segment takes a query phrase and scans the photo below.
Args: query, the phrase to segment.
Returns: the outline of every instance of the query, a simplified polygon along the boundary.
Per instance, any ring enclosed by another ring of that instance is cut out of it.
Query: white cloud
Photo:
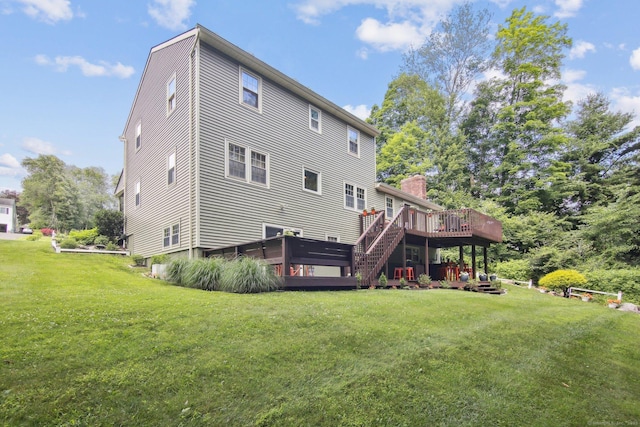
[[[363,104],[362,104],[355,106],[349,105],[343,106],[343,110],[344,109],[359,118],[363,120],[369,117],[371,110],[370,108]]]
[[[111,64],[105,61],[99,61],[98,64],[92,64],[80,56],[58,56],[54,59],[51,59],[45,55],[37,55],[34,59],[38,65],[47,66],[53,66],[58,72],[66,72],[70,66],[76,66],[81,70],[82,74],[89,77],[104,76],[108,77],[112,76],[124,79],[133,75],[135,71],[134,67],[124,65],[119,62],[115,64]]]
[[[571,49],[569,53],[569,59],[583,58],[589,52],[597,52],[594,44],[579,39]]]
[[[22,148],[31,153],[38,155],[42,154],[47,155],[55,154],[56,151],[54,147],[51,143],[32,137],[28,137],[23,139]]]
[[[565,69],[562,73],[561,83],[566,86],[563,96],[563,101],[571,101],[574,105],[579,101],[585,99],[590,94],[598,92],[597,87],[591,84],[579,82],[586,77],[587,72],[583,70]]]
[[[404,50],[410,45],[421,45],[441,18],[457,4],[461,4],[463,0],[433,0],[429,1],[421,0],[299,0],[293,7],[297,14],[297,18],[308,24],[319,24],[321,17],[346,7],[367,5],[386,10],[386,18],[382,20],[369,17],[362,20],[356,32],[357,37],[362,41],[381,51],[396,50]],[[511,0],[493,0],[495,4],[504,5],[508,4]],[[360,57],[364,54],[359,52]]]
[[[356,34],[360,40],[373,46],[378,50],[383,52],[393,50],[402,50],[406,49],[412,45],[420,45],[424,40],[424,35],[421,35],[417,27],[411,23],[407,21],[400,23],[393,23],[383,24],[372,18],[366,18],[356,30]]]
[[[71,9],[69,0],[18,0],[18,2],[24,5],[23,11],[33,18],[52,24],[62,20],[71,20],[74,15]]]
[[[173,31],[182,30],[186,28],[186,24],[185,21],[190,17],[192,7],[196,4],[194,0],[153,0],[153,4],[148,5],[148,13],[156,22],[160,26]]]
[[[583,0],[555,0],[555,4],[560,8],[555,12],[554,16],[561,18],[573,17],[580,9],[583,5]]]
[[[631,67],[635,70],[640,70],[640,48],[633,50],[629,60]]]
[[[20,163],[15,157],[8,153],[4,153],[6,154],[0,155],[0,166],[2,166],[14,169],[22,167]]]
[[[614,88],[611,92],[609,96],[612,101],[612,110],[627,113],[631,113],[635,115],[634,119],[628,127],[640,126],[640,94],[633,94],[626,88]]]

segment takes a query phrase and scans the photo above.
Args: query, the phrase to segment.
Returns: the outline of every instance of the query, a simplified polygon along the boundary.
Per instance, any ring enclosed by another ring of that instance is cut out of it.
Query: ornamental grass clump
[[[184,277],[190,261],[185,258],[178,258],[169,263],[166,272],[168,281],[179,285],[184,285]]]
[[[260,260],[248,257],[241,257],[228,263],[223,270],[220,281],[220,290],[233,293],[255,293],[275,291],[280,287],[280,279],[276,276],[272,266]]]
[[[539,285],[556,291],[561,291],[565,294],[569,287],[577,287],[584,286],[587,282],[587,278],[576,270],[557,270],[542,277],[539,282]]]
[[[223,258],[215,257],[213,258],[199,259],[189,262],[184,271],[183,276],[183,285],[187,287],[211,291],[220,289],[220,278],[227,262]]]

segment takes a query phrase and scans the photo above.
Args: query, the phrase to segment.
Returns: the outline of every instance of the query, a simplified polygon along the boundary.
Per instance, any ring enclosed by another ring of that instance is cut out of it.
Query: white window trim
[[[322,134],[322,111],[318,108],[310,104],[309,105],[309,129],[317,133]],[[313,128],[312,125],[312,110],[314,110],[319,113],[318,114],[318,129]]]
[[[248,70],[241,66],[239,68],[239,103],[245,107],[257,112],[262,113],[262,89],[263,83],[261,77],[255,73]],[[257,92],[258,100],[258,104],[257,108],[244,102],[243,91],[244,90],[243,81],[242,77],[243,73],[247,74],[254,78],[258,81],[258,88]]]
[[[358,188],[364,190],[364,209],[366,209],[367,203],[367,190],[365,186],[360,186],[348,181],[344,181],[342,186],[343,204],[344,209],[357,212],[362,212],[363,209],[359,209],[357,205],[358,197],[357,198]],[[346,206],[346,193],[345,188],[347,184],[354,186],[354,206],[353,208]]]
[[[242,182],[264,188],[270,188],[270,154],[261,150],[255,150],[248,146],[234,142],[225,138],[225,178],[238,182]],[[245,149],[245,178],[236,177],[229,174],[229,143]],[[265,156],[266,168],[266,182],[265,184],[257,182],[251,180],[251,152],[255,152]]]
[[[393,218],[393,216],[389,217],[388,216],[388,208],[387,201],[390,200],[391,200],[391,208],[393,212],[394,216],[396,212],[395,207],[395,202],[394,198],[386,196],[385,199],[385,216],[386,214],[389,220]]]
[[[267,227],[278,228],[282,229],[284,234],[284,231],[292,231],[298,233],[298,237],[303,237],[303,229],[301,229],[293,227],[287,227],[279,225],[267,223],[263,223],[262,226],[262,239],[266,238],[266,229]]]
[[[136,124],[134,132],[135,132],[134,142],[135,146],[135,150],[136,152],[140,150],[141,149],[142,141],[142,135],[141,137],[142,131],[141,120],[139,120]],[[140,138],[140,142],[138,145],[138,136]],[[140,130],[140,132],[137,131]]]
[[[303,191],[313,194],[318,195],[322,195],[322,174],[316,170],[303,166],[302,169],[302,187]],[[308,171],[317,174],[318,178],[318,191],[315,191],[305,188],[305,171]]]
[[[355,157],[360,158],[360,154],[361,150],[360,151],[361,143],[361,138],[360,131],[350,126],[347,126],[346,140],[347,140],[347,153]],[[350,131],[352,131],[356,132],[357,136],[357,153],[352,152],[350,149],[350,140],[349,135]]]
[[[166,116],[169,117],[177,108],[177,79],[175,71],[166,83],[166,94],[165,98],[166,112]],[[170,104],[170,94],[169,89],[171,81],[175,81],[175,91],[173,96],[174,98],[174,106],[171,110],[169,106]]]
[[[167,155],[166,168],[166,181],[167,187],[172,187],[176,185],[177,181],[177,160],[176,149],[175,149]],[[172,154],[174,158],[174,166],[173,164],[174,171],[173,182],[169,184],[170,159],[171,161],[171,159]]]
[[[325,240],[328,241],[330,237],[336,239],[336,242],[340,243],[341,241],[340,236],[339,234],[335,234],[325,233]]]
[[[182,233],[180,222],[175,222],[162,228],[162,239],[161,241],[163,249],[169,249],[177,247],[180,247],[181,237],[181,231]],[[178,225],[178,242],[174,244],[173,241],[173,227]],[[164,232],[169,229],[169,244],[167,245],[164,244],[164,238],[165,240]]]

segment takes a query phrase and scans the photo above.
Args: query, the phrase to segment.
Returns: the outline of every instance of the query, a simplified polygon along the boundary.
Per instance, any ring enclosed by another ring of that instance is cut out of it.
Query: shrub
[[[565,293],[569,287],[579,287],[584,286],[587,282],[587,278],[576,270],[557,270],[542,277],[539,282],[539,285],[547,288]]]
[[[43,228],[39,231],[41,232],[43,236],[52,236],[52,234],[54,230],[50,228]]]
[[[42,234],[37,233],[33,233],[35,234],[30,235],[25,239],[28,241],[39,241],[42,236]]]
[[[623,269],[599,270],[586,271],[585,275],[588,281],[588,288],[604,292],[615,293],[623,291],[623,301],[631,301],[640,305],[640,268],[629,268]]]
[[[91,228],[93,229],[81,230],[74,230],[70,231],[68,237],[77,240],[78,244],[85,245],[90,245],[94,243],[95,238],[99,236],[97,228]]]
[[[431,284],[432,280],[430,276],[425,274],[420,274],[418,277],[418,282],[420,286],[428,286]]]
[[[226,261],[222,258],[214,257],[215,258],[199,259],[190,262],[185,271],[183,277],[183,285],[188,287],[211,291],[220,289],[220,279],[225,266]]]
[[[236,293],[253,293],[274,291],[278,289],[280,285],[280,280],[275,274],[273,268],[263,261],[248,257],[240,257],[227,265],[222,272],[220,280],[220,290]]]
[[[142,255],[136,254],[132,254],[131,257],[136,266],[144,266],[145,264],[145,259]]]
[[[78,242],[72,237],[67,237],[67,238],[63,240],[60,244],[60,248],[65,249],[76,249],[78,246]]]
[[[382,287],[386,287],[388,283],[388,280],[385,274],[383,273],[381,273],[380,277],[379,275],[378,284]]]
[[[531,277],[531,269],[528,260],[522,260],[512,260],[498,263],[496,267],[496,272],[498,276],[502,278],[523,281],[528,281]]]
[[[116,244],[112,242],[108,242],[105,248],[105,249],[109,251],[119,251],[121,248]]]
[[[122,235],[124,226],[124,220],[122,212],[115,210],[104,210],[104,209],[96,212],[94,216],[94,222],[99,233],[108,237],[113,241],[119,240]]]
[[[184,276],[187,268],[190,263],[188,259],[184,258],[179,258],[170,262],[167,268],[167,280],[180,285],[184,285]]]
[[[103,235],[98,235],[94,240],[94,244],[96,245],[100,245],[105,246],[110,243],[110,241],[108,237]]]
[[[150,264],[152,265],[157,264],[167,264],[169,261],[169,256],[166,254],[156,254],[158,255],[153,255],[151,258]]]

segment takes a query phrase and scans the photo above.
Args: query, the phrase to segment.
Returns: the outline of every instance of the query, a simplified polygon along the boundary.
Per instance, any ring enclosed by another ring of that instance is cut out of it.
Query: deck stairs
[[[355,271],[362,276],[361,282],[361,286],[369,286],[375,279],[377,274],[382,268],[405,235],[405,230],[403,221],[404,215],[404,208],[401,208],[390,222],[386,222],[384,212],[376,216],[359,238],[355,245],[354,252],[354,259]]]

